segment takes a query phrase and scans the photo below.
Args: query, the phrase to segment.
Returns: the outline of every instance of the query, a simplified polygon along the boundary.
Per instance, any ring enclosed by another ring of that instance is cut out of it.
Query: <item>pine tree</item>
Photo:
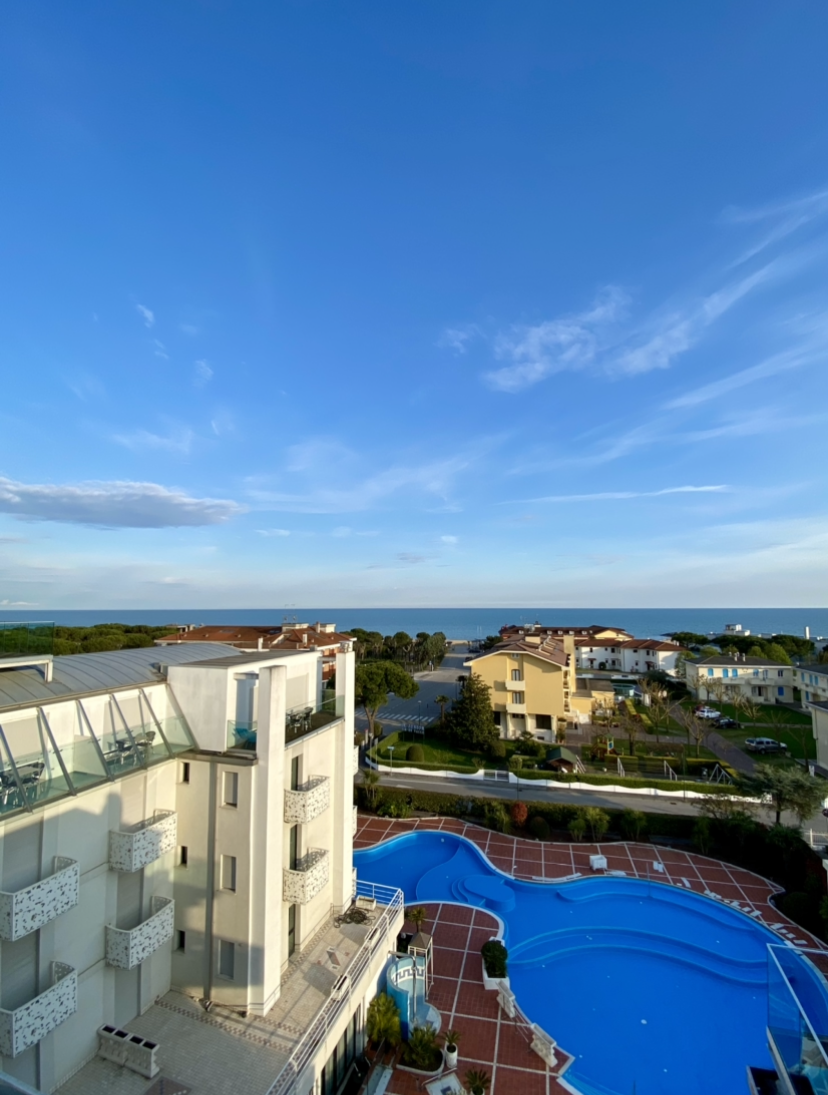
[[[452,734],[457,741],[470,747],[486,749],[499,735],[499,730],[495,723],[489,688],[481,678],[472,672],[467,679],[459,698],[454,704],[449,716],[449,721]]]

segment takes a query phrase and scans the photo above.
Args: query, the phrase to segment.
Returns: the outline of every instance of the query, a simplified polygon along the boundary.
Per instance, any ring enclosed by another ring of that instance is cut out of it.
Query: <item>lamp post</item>
[[[392,745],[388,747],[388,751],[390,755],[390,763],[392,772],[393,774],[393,754],[395,747]]]

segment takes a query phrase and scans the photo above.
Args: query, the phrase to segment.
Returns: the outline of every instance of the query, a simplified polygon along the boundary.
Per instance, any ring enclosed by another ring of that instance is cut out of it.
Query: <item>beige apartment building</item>
[[[210,643],[72,656],[0,659],[0,1071],[37,1090],[75,1095],[144,1091],[156,1074],[206,1095],[234,1090],[265,1095],[337,1095],[362,1047],[365,1015],[402,925],[402,894],[362,887],[371,925],[337,922],[357,898],[351,853],[355,826],[353,698],[354,656],[346,642],[336,655],[336,691],[323,689],[323,651],[242,652]]]
[[[597,707],[614,706],[614,692],[596,681],[596,688],[589,679],[576,680],[574,637],[570,636],[544,635],[529,632],[522,638],[507,641],[465,663],[481,679],[489,686],[495,717],[504,738],[516,738],[526,731],[543,740],[554,741],[556,732],[569,724],[588,720]]]

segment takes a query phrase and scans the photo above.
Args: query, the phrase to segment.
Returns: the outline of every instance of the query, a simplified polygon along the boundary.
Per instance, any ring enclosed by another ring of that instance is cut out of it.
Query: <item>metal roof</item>
[[[0,710],[45,703],[71,697],[156,683],[164,679],[156,667],[160,665],[187,664],[214,658],[218,652],[244,662],[248,657],[233,648],[213,643],[206,643],[175,647],[148,647],[125,650],[54,657],[52,680],[47,683],[41,668],[36,667],[4,669],[0,658]]]
[[[283,650],[275,648],[265,652],[244,652],[232,647],[234,653],[230,656],[217,656],[206,659],[192,659],[192,663],[204,667],[225,667],[234,665],[241,659],[247,664],[252,663],[269,662],[276,663],[281,661],[286,657],[304,654],[313,654],[318,652],[311,648],[295,650],[291,649]],[[217,644],[207,644],[214,650],[228,649]],[[204,644],[195,644],[203,648]]]

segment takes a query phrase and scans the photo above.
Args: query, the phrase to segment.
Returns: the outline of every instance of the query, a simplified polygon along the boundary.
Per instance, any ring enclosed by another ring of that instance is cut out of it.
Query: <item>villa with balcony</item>
[[[253,651],[192,642],[166,647],[64,657],[0,660],[0,1073],[31,1089],[77,1095],[103,1090],[130,1095],[158,1074],[194,1092],[237,1090],[284,1095],[339,1091],[363,1045],[365,1013],[402,923],[402,897],[395,890],[382,898],[370,925],[341,920],[357,897],[352,862],[354,815],[353,653],[345,642],[335,655],[336,689],[325,687],[323,651],[312,649]]]

